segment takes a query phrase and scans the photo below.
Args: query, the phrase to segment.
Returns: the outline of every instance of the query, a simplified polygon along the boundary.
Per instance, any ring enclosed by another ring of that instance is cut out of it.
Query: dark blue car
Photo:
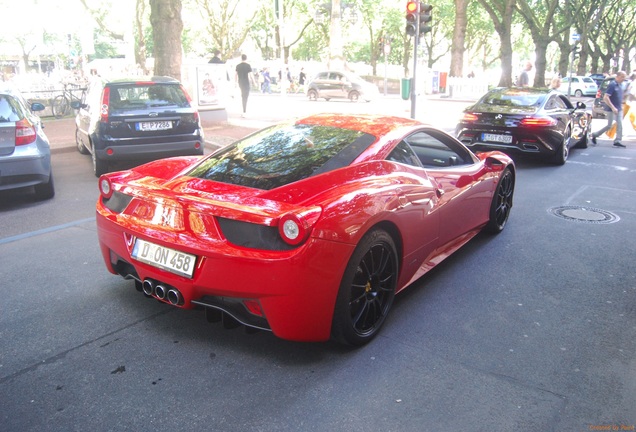
[[[110,166],[119,161],[145,162],[157,159],[175,156],[202,155],[204,148],[204,135],[197,109],[193,107],[190,98],[180,82],[168,77],[130,78],[110,81],[99,81],[90,85],[83,100],[74,107],[79,109],[76,119],[76,142],[78,151],[83,154],[91,154],[94,172],[97,177],[109,171]]]

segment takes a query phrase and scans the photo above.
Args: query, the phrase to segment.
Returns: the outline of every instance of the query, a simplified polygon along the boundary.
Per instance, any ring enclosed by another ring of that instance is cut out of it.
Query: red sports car
[[[298,341],[324,341],[330,338],[346,344],[361,345],[372,339],[382,327],[396,294],[445,259],[483,229],[497,233],[505,227],[513,202],[515,167],[511,159],[501,152],[481,153],[478,158],[460,142],[444,132],[414,120],[390,116],[329,115],[324,114],[266,128],[206,157],[180,157],[156,161],[130,170],[103,175],[98,182],[101,194],[97,204],[97,226],[101,250],[109,272],[134,280],[138,291],[180,308],[204,308],[208,320],[272,331],[277,337]]]

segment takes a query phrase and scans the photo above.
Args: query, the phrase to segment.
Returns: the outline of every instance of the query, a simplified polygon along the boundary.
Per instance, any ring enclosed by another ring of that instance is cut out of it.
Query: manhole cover
[[[549,213],[561,218],[572,221],[600,224],[607,224],[616,222],[620,220],[618,216],[610,212],[604,210],[593,208],[578,206],[561,206],[548,209]]]

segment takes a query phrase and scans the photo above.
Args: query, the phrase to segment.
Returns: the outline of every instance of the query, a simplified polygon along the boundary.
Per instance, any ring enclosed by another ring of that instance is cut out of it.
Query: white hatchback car
[[[581,97],[586,96],[595,96],[597,92],[598,88],[597,84],[592,78],[584,76],[573,76],[571,77],[567,76],[562,78],[561,85],[558,89],[558,91],[569,96]]]

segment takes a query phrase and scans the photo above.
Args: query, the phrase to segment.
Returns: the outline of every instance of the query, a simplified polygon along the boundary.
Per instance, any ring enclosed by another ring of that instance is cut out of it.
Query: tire
[[[316,91],[312,89],[307,92],[308,99],[312,101],[316,101],[318,99],[318,95]]]
[[[93,148],[91,155],[93,165],[94,175],[98,178],[102,175],[108,172],[108,166],[107,162],[104,161],[97,158],[95,149]]]
[[[52,111],[53,115],[57,118],[61,118],[67,115],[70,111],[70,105],[67,99],[63,95],[59,95],[53,100],[52,107]]]
[[[377,229],[366,234],[359,243],[351,257],[343,276],[339,289],[332,324],[332,339],[346,345],[360,346],[369,342],[377,335],[386,319],[394,299],[398,275],[398,259],[395,244],[391,236],[385,230]]]
[[[38,200],[42,200],[51,199],[55,195],[53,174],[51,170],[48,182],[43,184],[34,185],[35,195]]]
[[[575,93],[575,97],[578,97],[579,98],[583,96],[582,91],[580,90],[576,90]]]
[[[554,156],[554,163],[558,165],[564,165],[569,155],[569,149],[571,138],[571,133],[569,127],[567,128],[564,135],[563,141],[557,150]]]
[[[89,152],[85,145],[82,142],[79,134],[79,130],[80,129],[76,128],[75,136],[76,144],[77,149],[79,153],[85,155],[89,154]]]
[[[349,100],[352,102],[358,102],[360,97],[360,95],[357,91],[353,91],[349,93]]]
[[[489,220],[485,228],[486,231],[493,234],[497,234],[503,231],[508,219],[513,204],[514,188],[515,180],[514,175],[510,168],[506,168],[503,172],[500,178],[494,195],[492,201],[489,216]]]

